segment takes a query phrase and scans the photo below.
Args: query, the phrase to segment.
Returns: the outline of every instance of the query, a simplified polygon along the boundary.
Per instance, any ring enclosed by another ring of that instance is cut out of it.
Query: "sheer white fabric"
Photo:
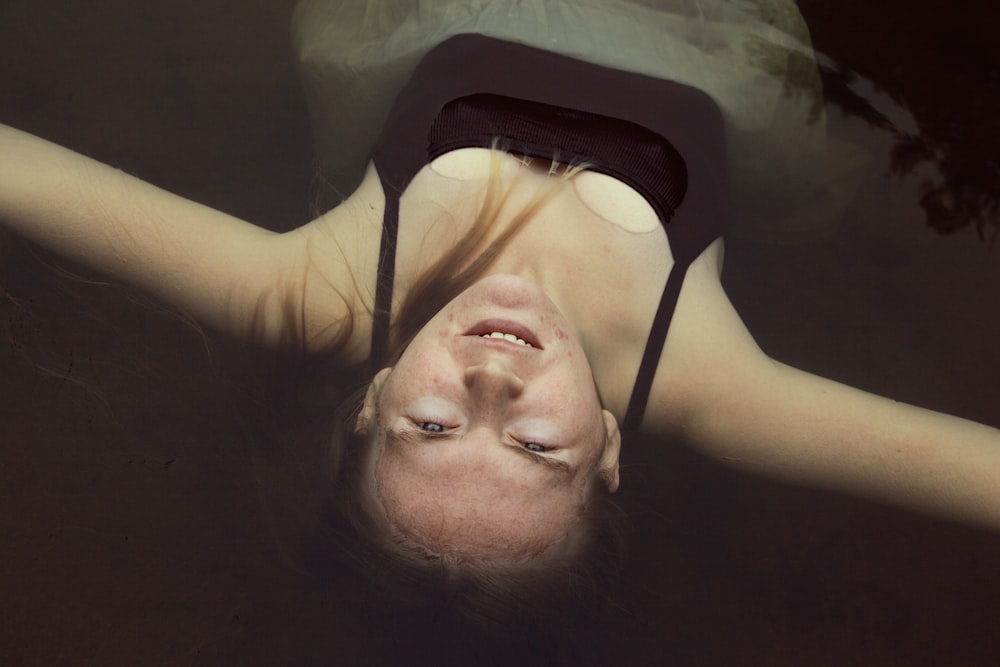
[[[684,83],[704,91],[716,101],[725,117],[733,199],[732,232],[790,239],[821,233],[836,219],[850,191],[850,178],[832,177],[831,169],[843,174],[860,162],[852,155],[829,151],[821,87],[807,29],[793,0],[485,0],[301,0],[293,18],[293,32],[316,143],[320,172],[340,193],[349,194],[360,180],[368,155],[396,95],[423,55],[433,46],[456,34],[476,33],[549,50],[600,65]]]

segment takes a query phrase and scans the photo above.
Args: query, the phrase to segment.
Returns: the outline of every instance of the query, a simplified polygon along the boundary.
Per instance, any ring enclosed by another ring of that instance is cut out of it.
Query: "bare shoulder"
[[[347,324],[350,331],[345,345],[339,349],[338,356],[345,364],[364,361],[368,354],[384,203],[384,196],[375,168],[370,166],[362,183],[348,199],[311,222],[284,235],[283,243],[284,263],[298,268],[296,274],[289,282],[297,291],[295,297],[302,310],[296,309],[301,319],[307,350],[317,352],[328,348]]]
[[[723,242],[721,238],[711,245],[688,269],[656,372],[643,423],[643,429],[662,434],[677,435],[689,430],[691,422],[725,389],[727,376],[737,367],[762,363],[765,358],[726,295],[720,280],[723,255]]]

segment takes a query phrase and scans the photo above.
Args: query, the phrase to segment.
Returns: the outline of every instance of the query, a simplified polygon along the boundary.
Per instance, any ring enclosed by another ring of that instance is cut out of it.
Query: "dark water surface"
[[[350,590],[297,573],[283,562],[258,500],[270,490],[241,450],[216,364],[226,354],[178,320],[136,301],[127,291],[63,279],[47,267],[52,258],[3,238],[0,243],[3,342],[0,361],[0,660],[6,664],[401,664],[395,646],[406,633],[365,620]],[[734,241],[727,246],[726,289],[764,350],[782,361],[868,390],[1000,426],[1000,263],[990,241],[996,231],[1000,89],[991,49],[993,27],[976,2],[948,6],[927,2],[809,2],[800,2],[818,48],[831,56],[827,73],[832,128],[870,143],[872,170],[836,234],[816,242],[786,246]],[[668,443],[637,442],[625,447],[622,502],[633,518],[634,543],[619,601],[600,647],[622,665],[693,664],[858,665],[994,664],[1000,653],[1000,536],[856,500],[768,483],[728,471]],[[274,229],[286,229],[308,219],[312,177],[309,132],[286,37],[292,1],[135,3],[4,0],[0,7],[0,119],[103,160],[173,191]],[[917,143],[843,119],[842,107],[879,124],[898,118],[893,102],[907,106],[922,134]],[[871,93],[872,106],[835,92],[844,80]],[[925,176],[887,175],[895,145],[897,162]],[[414,664],[435,664],[436,659],[410,653]],[[847,70],[878,82],[868,87]]]

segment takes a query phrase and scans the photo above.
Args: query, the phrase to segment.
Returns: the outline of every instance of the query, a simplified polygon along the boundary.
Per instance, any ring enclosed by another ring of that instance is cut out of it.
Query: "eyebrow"
[[[387,438],[404,443],[418,444],[433,440],[444,440],[457,438],[456,433],[444,433],[426,432],[409,429],[388,429],[386,433]],[[563,460],[537,453],[519,446],[504,444],[505,447],[517,453],[535,463],[557,471],[569,476],[572,472],[570,464]]]
[[[551,457],[545,456],[522,447],[508,445],[509,448],[534,462],[568,475],[571,473],[570,465],[565,461]]]

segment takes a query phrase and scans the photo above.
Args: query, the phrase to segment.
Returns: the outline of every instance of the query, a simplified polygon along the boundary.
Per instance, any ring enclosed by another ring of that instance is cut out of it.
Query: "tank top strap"
[[[394,285],[395,263],[399,222],[399,214],[400,192],[388,184],[379,172],[385,194],[385,205],[376,280],[375,306],[373,314],[371,347],[369,364],[373,375],[383,368],[388,362],[388,349]]]
[[[689,264],[677,262],[671,268],[648,336],[639,368],[622,425],[622,432],[634,432],[640,428],[644,416],[655,375]]]

